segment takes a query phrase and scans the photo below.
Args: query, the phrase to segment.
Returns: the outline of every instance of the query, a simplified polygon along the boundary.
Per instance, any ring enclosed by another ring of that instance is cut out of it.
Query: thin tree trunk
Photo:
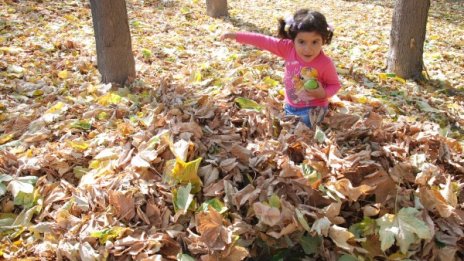
[[[215,17],[228,16],[228,11],[227,0],[206,0],[207,10],[207,14],[212,17]]]
[[[423,49],[425,38],[428,13],[430,6],[430,0],[396,0],[393,16],[390,43],[390,47],[387,64],[389,72],[393,72],[399,76],[407,79],[411,78],[418,79],[422,78],[423,62]]]
[[[134,57],[132,51],[130,30],[129,29],[128,18],[125,0],[90,0],[91,5],[93,25],[95,33],[98,69],[102,77],[102,82],[105,83],[113,82],[122,84],[127,81],[135,78],[135,66]]]

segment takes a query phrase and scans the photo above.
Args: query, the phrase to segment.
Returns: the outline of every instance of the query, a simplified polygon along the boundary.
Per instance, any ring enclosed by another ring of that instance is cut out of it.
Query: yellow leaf
[[[406,83],[406,80],[400,77],[396,76],[395,78],[394,76],[394,80],[395,80],[404,84]]]
[[[351,97],[353,98],[353,102],[354,101],[361,104],[366,104],[368,101],[367,97],[365,96],[358,95],[356,96]]]
[[[22,48],[12,47],[0,47],[0,51],[12,54],[17,54],[24,51]]]
[[[64,105],[64,103],[60,102],[58,102],[49,109],[44,113],[54,113],[62,109]]]
[[[67,70],[63,70],[64,71],[60,71],[58,74],[58,77],[62,79],[67,79],[69,76],[69,74]]]
[[[98,98],[97,103],[104,106],[107,106],[111,104],[117,104],[121,102],[122,97],[117,94],[110,92]]]
[[[100,167],[100,163],[102,163],[98,160],[94,160],[89,163],[89,168],[92,169],[96,169]]]
[[[34,96],[42,96],[44,93],[44,91],[39,89],[40,90],[36,90],[32,93],[33,95]]]
[[[68,15],[64,15],[63,17],[70,22],[76,21],[77,20],[76,17],[70,14],[66,14]]]
[[[201,157],[193,161],[186,162],[177,157],[175,158],[177,159],[168,161],[166,164],[164,174],[165,172],[165,178],[168,182],[173,183],[179,183],[185,185],[191,182],[192,186],[192,193],[196,193],[201,190],[202,182],[200,178],[197,173],[200,164],[202,159]]]
[[[457,103],[448,103],[447,106],[448,109],[455,109],[457,110],[461,108]]]
[[[0,145],[5,143],[11,140],[14,136],[13,134],[5,134],[1,136],[0,137]]]
[[[84,151],[89,147],[89,143],[88,143],[84,141],[69,141],[68,144],[74,149],[80,151]]]

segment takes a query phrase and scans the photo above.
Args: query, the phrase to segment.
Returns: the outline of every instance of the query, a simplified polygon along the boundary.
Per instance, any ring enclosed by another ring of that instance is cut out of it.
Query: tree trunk
[[[406,79],[412,78],[417,79],[422,78],[423,62],[423,49],[425,38],[428,13],[430,5],[430,0],[396,0],[393,16],[390,40],[390,48],[388,56],[388,71],[393,72],[399,76]]]
[[[215,17],[228,16],[228,13],[227,0],[206,0],[207,10],[207,14],[212,17]]]
[[[128,80],[133,80],[136,75],[134,57],[132,51],[130,30],[129,29],[128,18],[125,0],[90,0],[91,6],[93,25],[95,34],[97,54],[97,61],[98,69],[102,77],[102,82],[107,83],[111,82],[123,84]]]

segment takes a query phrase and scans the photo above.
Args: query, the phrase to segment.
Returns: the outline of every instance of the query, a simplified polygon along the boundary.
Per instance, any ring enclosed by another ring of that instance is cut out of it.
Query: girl
[[[325,16],[318,12],[305,9],[301,9],[295,13],[292,17],[285,19],[279,19],[278,35],[280,39],[255,33],[245,32],[231,32],[223,34],[221,39],[233,39],[240,43],[253,45],[261,49],[267,50],[281,57],[285,60],[285,74],[284,78],[285,92],[285,104],[284,108],[287,115],[293,115],[298,116],[309,128],[313,127],[323,119],[328,109],[328,98],[336,94],[341,87],[335,67],[331,59],[324,54],[321,47],[325,44],[330,44],[333,34],[333,30],[327,23]]]

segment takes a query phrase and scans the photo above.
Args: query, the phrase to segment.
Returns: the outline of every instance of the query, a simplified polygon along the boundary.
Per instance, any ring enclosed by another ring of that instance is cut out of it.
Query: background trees
[[[207,14],[212,17],[215,17],[228,16],[228,13],[227,0],[206,0],[207,10]]]
[[[418,79],[422,77],[423,63],[423,50],[426,32],[426,28],[428,13],[430,6],[430,0],[396,0],[392,22],[392,26],[390,40],[390,48],[387,60],[388,71],[393,72],[403,78],[411,78]]]
[[[102,82],[106,83],[113,82],[124,84],[127,80],[135,78],[135,66],[134,57],[132,51],[130,30],[129,29],[128,18],[125,0],[90,0],[92,13],[92,18],[95,34],[97,54],[97,59],[98,69],[102,77]]]

